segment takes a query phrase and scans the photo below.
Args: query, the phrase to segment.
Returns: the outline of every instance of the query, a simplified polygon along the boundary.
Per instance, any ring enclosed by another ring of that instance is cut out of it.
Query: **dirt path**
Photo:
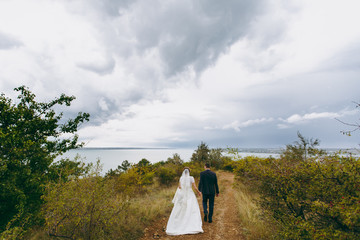
[[[217,239],[238,240],[245,239],[240,232],[240,221],[238,217],[236,203],[233,192],[232,187],[234,180],[234,176],[232,173],[224,172],[219,172],[218,174],[220,194],[215,200],[213,223],[203,222],[203,227],[204,233],[194,235],[166,236],[165,229],[168,219],[169,218],[164,218],[149,228],[145,229],[145,236],[140,240],[161,239],[166,239],[170,240],[177,239],[189,239],[193,240],[210,239]],[[203,218],[201,198],[198,196],[198,200],[201,211],[202,217]]]

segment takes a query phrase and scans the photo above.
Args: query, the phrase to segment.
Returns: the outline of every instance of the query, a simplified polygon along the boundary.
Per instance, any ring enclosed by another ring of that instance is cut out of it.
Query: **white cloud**
[[[360,29],[353,24],[360,21],[359,1],[285,1],[281,0],[271,1],[155,1],[138,0],[132,1],[93,0],[59,1],[14,0],[0,2],[0,90],[8,95],[14,96],[12,88],[25,84],[42,100],[53,98],[63,92],[78,97],[68,115],[80,111],[91,113],[91,122],[80,131],[80,138],[90,142],[88,146],[171,146],[207,140],[222,146],[250,141],[260,144],[285,144],[293,140],[291,132],[294,127],[321,133],[330,132],[320,128],[311,128],[313,121],[337,125],[337,121],[328,121],[337,118],[344,120],[351,115],[349,110],[338,111],[352,105],[351,101],[358,101],[360,53],[359,49]],[[336,132],[330,139],[336,139]]]
[[[291,115],[291,116],[284,120],[282,120],[283,122],[291,124],[295,124],[308,121],[309,120],[324,119],[322,118],[329,119],[333,119],[349,115],[353,115],[355,113],[354,110],[350,111],[346,110],[348,111],[342,111],[338,113],[336,112],[318,112],[308,113],[303,115],[295,114]]]

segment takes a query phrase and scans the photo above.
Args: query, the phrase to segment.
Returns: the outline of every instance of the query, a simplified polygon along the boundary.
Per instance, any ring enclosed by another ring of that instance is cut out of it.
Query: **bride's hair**
[[[189,167],[185,167],[184,170],[187,169],[188,169],[189,173],[191,172],[190,168]]]

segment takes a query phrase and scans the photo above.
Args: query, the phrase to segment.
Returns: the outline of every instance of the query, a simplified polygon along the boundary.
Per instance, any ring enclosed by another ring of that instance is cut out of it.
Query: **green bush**
[[[126,218],[129,204],[127,200],[116,194],[112,185],[103,178],[99,176],[99,171],[98,173],[82,178],[78,178],[68,182],[49,184],[47,186],[47,194],[43,197],[46,203],[43,208],[43,212],[45,217],[47,233],[51,236],[73,239],[126,239],[125,232],[120,226],[125,226]]]
[[[95,170],[89,175],[85,175],[80,178],[75,178],[66,182],[55,182],[49,183],[46,187],[47,193],[44,197],[45,204],[42,210],[45,217],[45,225],[47,233],[51,237],[74,239],[134,239],[138,239],[143,233],[143,229],[154,219],[169,213],[171,209],[171,200],[174,190],[171,188],[156,188],[150,184],[154,173],[147,168],[132,167],[118,176],[108,177],[104,177],[100,176],[99,161]]]
[[[146,159],[142,159],[139,163],[132,166],[125,172],[116,177],[113,178],[113,181],[115,181],[116,190],[120,193],[122,193],[130,196],[136,194],[142,193],[146,191],[146,186],[152,185],[154,182],[155,171],[150,163]]]
[[[289,145],[279,159],[268,158],[264,159],[251,157],[239,160],[235,170],[239,178],[261,194],[261,203],[264,208],[270,211],[275,219],[282,223],[283,228],[279,234],[281,238],[288,239],[360,239],[360,165],[359,158],[347,157],[336,155],[327,155],[322,151],[317,151],[309,140],[304,144]]]
[[[160,183],[168,186],[177,181],[178,175],[174,167],[168,166],[164,166],[157,169],[156,174],[158,178]]]

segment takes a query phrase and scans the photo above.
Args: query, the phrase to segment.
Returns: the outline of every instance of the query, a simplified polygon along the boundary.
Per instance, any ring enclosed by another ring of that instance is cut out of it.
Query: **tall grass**
[[[147,193],[137,196],[128,199],[129,203],[129,206],[126,213],[125,220],[120,223],[118,227],[123,231],[124,235],[124,239],[136,239],[140,238],[143,234],[143,230],[153,222],[164,216],[166,216],[170,213],[172,205],[171,200],[174,194],[175,190],[175,186],[171,186],[173,187],[159,188],[155,187],[149,190]]]
[[[153,186],[149,186],[145,194],[143,193],[129,197],[125,197],[120,194],[113,196],[106,206],[105,205],[101,214],[105,214],[108,221],[106,225],[106,232],[108,232],[104,237],[103,234],[98,234],[96,238],[90,238],[93,239],[118,239],[139,239],[143,234],[143,230],[154,221],[169,214],[172,206],[171,201],[175,191],[176,185],[173,185],[169,187],[159,186],[155,183]],[[37,229],[31,229],[25,237],[25,239],[33,240],[37,239],[48,240],[52,239],[42,227]],[[122,206],[123,210],[114,215],[110,213],[115,212],[118,206]],[[80,232],[77,236],[83,236]],[[70,225],[73,220],[70,219]],[[60,231],[58,235],[62,235]],[[81,231],[82,227],[78,229]],[[78,237],[74,237],[75,240]]]
[[[261,207],[258,202],[259,195],[251,191],[242,183],[238,181],[234,185],[234,194],[236,202],[237,202],[239,217],[240,218],[244,234],[248,240],[274,239],[274,234],[276,231],[276,226],[275,222]]]
[[[133,226],[139,225],[139,219],[142,223],[142,226],[138,226],[141,231],[148,225],[152,222],[159,219],[161,217],[169,215],[172,207],[171,201],[175,192],[175,186],[169,187],[160,189],[156,189],[145,194],[137,197],[130,200],[131,204],[130,203],[129,211],[133,214],[130,214],[132,219],[129,224]]]

